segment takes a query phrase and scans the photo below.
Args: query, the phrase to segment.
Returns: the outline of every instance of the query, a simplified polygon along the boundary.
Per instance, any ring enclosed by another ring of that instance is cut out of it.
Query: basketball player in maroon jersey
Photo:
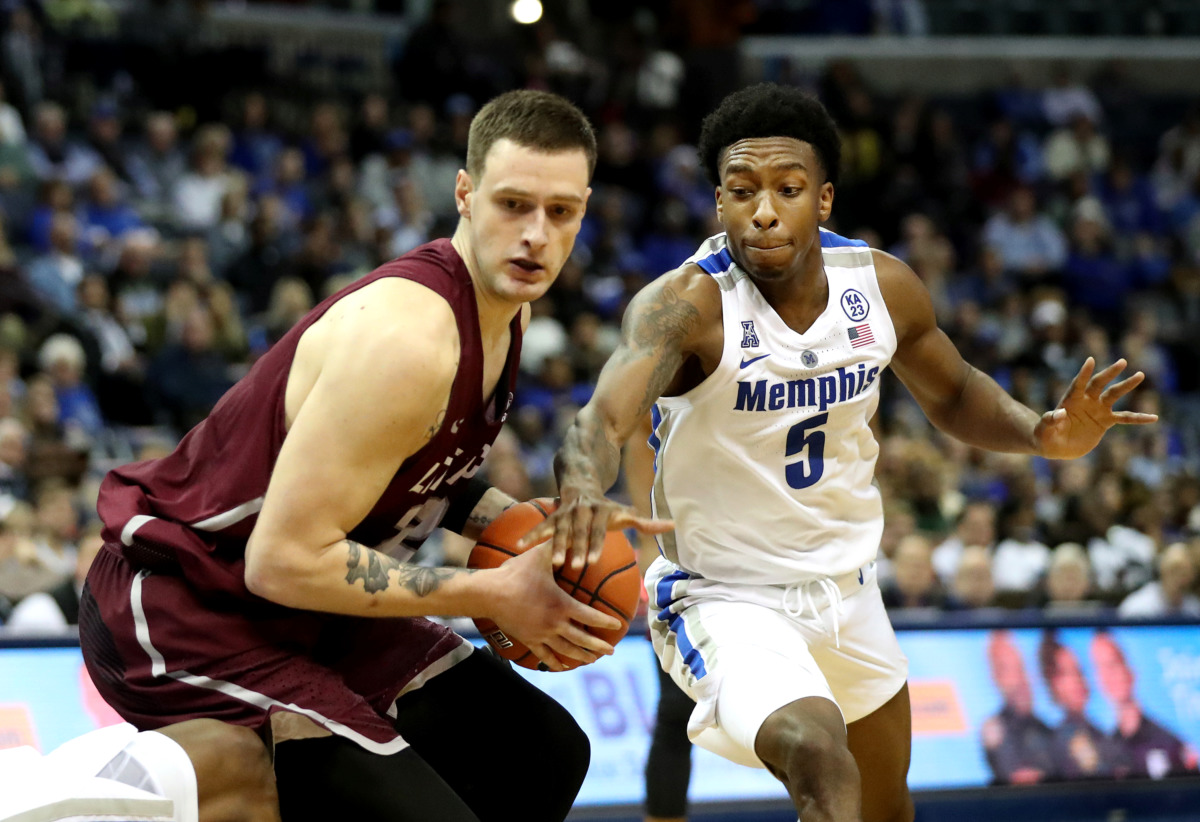
[[[557,95],[519,90],[485,105],[471,125],[466,171],[459,171],[454,189],[461,219],[452,240],[437,240],[387,264],[321,303],[278,342],[167,458],[117,468],[104,480],[98,504],[107,542],[89,575],[81,607],[81,641],[89,670],[101,693],[128,721],[145,730],[204,717],[253,730],[266,742],[244,766],[252,773],[272,754],[282,817],[416,820],[563,819],[587,771],[588,740],[565,710],[507,668],[425,616],[489,617],[553,669],[562,667],[555,655],[589,662],[613,650],[584,627],[616,627],[616,620],[565,595],[552,580],[549,544],[489,571],[417,567],[404,563],[437,525],[473,537],[513,500],[474,477],[507,416],[530,302],[546,293],[570,252],[584,213],[595,156],[594,134],[582,113]],[[204,800],[219,788],[197,767],[202,816],[220,817]],[[265,801],[249,818],[274,819],[277,811]],[[630,523],[654,530],[664,526],[633,517]]]

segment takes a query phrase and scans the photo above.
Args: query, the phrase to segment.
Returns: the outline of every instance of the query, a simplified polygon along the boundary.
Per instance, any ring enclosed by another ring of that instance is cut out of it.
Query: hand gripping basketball
[[[611,630],[588,628],[593,634],[614,645],[625,635],[636,612],[641,589],[641,581],[633,548],[621,531],[609,531],[600,559],[577,569],[564,566],[554,570],[555,579],[563,590],[585,604],[620,619],[621,627]],[[557,502],[546,497],[516,504],[506,510],[484,530],[469,557],[468,566],[477,569],[494,568],[525,550],[515,547],[518,540],[555,510]],[[499,655],[523,667],[537,669],[540,662],[533,652],[514,638],[508,636],[490,619],[476,617],[474,621],[481,634]],[[584,665],[582,661],[565,658],[558,653],[557,658],[567,670]]]

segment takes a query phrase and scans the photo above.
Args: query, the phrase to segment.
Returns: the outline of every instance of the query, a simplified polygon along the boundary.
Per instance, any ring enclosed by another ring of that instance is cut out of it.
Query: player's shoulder
[[[662,275],[644,288],[640,295],[642,303],[659,306],[661,310],[677,306],[684,309],[689,306],[697,312],[701,318],[720,317],[722,284],[712,274],[694,261],[688,261],[677,268]]]
[[[455,309],[445,296],[417,282],[401,278],[382,277],[341,298],[329,311],[330,323],[327,342],[330,350],[342,350],[357,359],[369,361],[383,373],[390,365],[420,360],[430,369],[453,370],[457,363],[460,343]]]

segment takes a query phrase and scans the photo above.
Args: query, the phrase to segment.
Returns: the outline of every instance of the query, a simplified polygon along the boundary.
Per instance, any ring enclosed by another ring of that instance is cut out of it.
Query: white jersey
[[[724,341],[720,364],[702,383],[681,396],[660,398],[654,410],[655,479],[652,500],[655,516],[675,519],[676,529],[658,537],[663,557],[689,573],[720,582],[780,585],[851,573],[875,559],[883,527],[881,494],[872,479],[879,446],[867,424],[878,406],[880,378],[896,348],[896,334],[879,288],[870,248],[822,229],[820,235],[830,297],[824,311],[803,335],[788,327],[730,255],[724,233],[709,238],[689,260],[713,276],[721,289]]]

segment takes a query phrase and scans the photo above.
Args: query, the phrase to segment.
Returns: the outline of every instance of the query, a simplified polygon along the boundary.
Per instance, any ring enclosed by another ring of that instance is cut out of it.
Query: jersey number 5
[[[794,489],[805,489],[816,483],[822,475],[824,466],[823,456],[825,444],[825,433],[818,428],[827,422],[829,413],[821,413],[808,418],[792,426],[787,432],[785,458],[798,456],[802,458],[785,466],[785,475],[788,485]]]

